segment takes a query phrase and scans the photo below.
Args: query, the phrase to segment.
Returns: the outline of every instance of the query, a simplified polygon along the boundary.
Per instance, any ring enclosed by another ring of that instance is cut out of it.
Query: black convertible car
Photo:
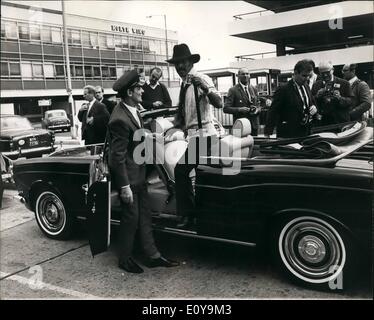
[[[370,262],[372,241],[373,151],[373,130],[364,123],[347,124],[342,132],[325,132],[299,139],[276,140],[250,137],[246,121],[239,121],[233,126],[241,132],[241,137],[227,135],[220,140],[221,145],[228,146],[229,154],[206,157],[207,163],[199,165],[193,178],[196,201],[196,224],[186,229],[177,229],[176,224],[174,186],[174,167],[187,145],[179,131],[172,127],[166,116],[170,109],[145,112],[144,117],[149,117],[148,126],[153,132],[163,133],[165,138],[163,148],[156,148],[153,153],[153,160],[163,156],[164,161],[148,165],[148,186],[155,230],[185,236],[259,247],[272,253],[276,262],[283,271],[295,280],[311,286],[326,286],[344,272],[344,279],[348,279],[358,264]],[[36,220],[40,228],[46,236],[56,239],[67,239],[72,233],[77,220],[87,220],[92,254],[106,250],[109,244],[110,224],[119,224],[119,216],[116,207],[120,201],[117,193],[111,190],[110,177],[103,162],[101,145],[58,150],[47,157],[29,160],[18,160],[14,162],[14,179],[27,207],[35,212]]]

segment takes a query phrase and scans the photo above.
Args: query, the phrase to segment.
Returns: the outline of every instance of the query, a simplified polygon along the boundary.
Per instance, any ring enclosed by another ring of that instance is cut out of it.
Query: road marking
[[[102,298],[92,295],[73,290],[68,289],[61,287],[49,284],[42,281],[38,282],[38,284],[40,287],[39,291],[40,290],[49,290],[57,292],[63,294],[71,296],[82,299],[102,299]],[[5,277],[10,280],[16,281],[21,284],[31,286],[30,284],[31,280],[28,278],[17,275],[13,275],[9,276],[11,274],[3,272],[0,271],[0,276],[1,278]]]

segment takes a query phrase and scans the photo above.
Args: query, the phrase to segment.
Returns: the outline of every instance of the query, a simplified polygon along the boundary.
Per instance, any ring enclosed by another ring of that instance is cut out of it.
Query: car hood
[[[40,129],[31,129],[27,130],[22,129],[18,130],[1,131],[1,136],[2,138],[13,139],[17,138],[18,139],[24,138],[32,136],[35,136],[49,134],[49,132],[48,130]]]

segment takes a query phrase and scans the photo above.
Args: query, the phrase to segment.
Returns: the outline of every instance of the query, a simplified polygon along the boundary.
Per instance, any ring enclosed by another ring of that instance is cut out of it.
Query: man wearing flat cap
[[[334,69],[331,62],[321,62],[318,67],[321,79],[315,82],[312,89],[312,93],[315,98],[321,119],[321,125],[330,125],[342,123],[350,121],[350,114],[349,114],[353,101],[353,94],[349,82],[343,79],[334,76]]]
[[[138,232],[142,248],[147,259],[145,263],[148,267],[172,267],[180,264],[162,257],[155,244],[152,231],[150,210],[148,206],[149,201],[145,176],[146,164],[140,164],[134,158],[134,149],[142,142],[133,140],[135,132],[143,127],[143,121],[138,110],[139,105],[142,101],[142,97],[144,81],[135,69],[126,73],[114,83],[113,90],[118,92],[118,95],[121,99],[114,109],[108,125],[107,138],[109,148],[108,155],[108,162],[114,187],[118,190],[121,201],[121,214],[119,244],[119,267],[127,272],[136,273],[142,273],[143,269],[134,261],[132,254],[136,232]]]
[[[178,111],[174,120],[175,126],[183,130],[186,136],[191,136],[195,132],[203,130],[205,137],[210,136],[216,136],[220,134],[220,127],[213,114],[213,107],[218,108],[222,108],[222,101],[210,77],[204,74],[198,73],[193,65],[200,60],[200,54],[191,54],[189,47],[183,43],[174,46],[172,58],[166,61],[174,65],[178,74],[182,79],[182,83],[179,98],[179,102]],[[181,218],[181,223],[177,226],[181,228],[191,225],[193,221],[192,213],[194,210],[194,198],[192,184],[189,175],[192,170],[196,167],[198,163],[189,163],[185,160],[182,164],[180,160],[175,167],[175,173],[177,213]],[[185,159],[188,154],[188,149],[181,159]]]

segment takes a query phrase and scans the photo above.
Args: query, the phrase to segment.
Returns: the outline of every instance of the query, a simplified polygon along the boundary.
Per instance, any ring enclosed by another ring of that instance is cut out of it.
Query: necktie
[[[246,93],[250,103],[252,103],[251,98],[251,96],[248,89],[248,86],[245,86],[245,91]]]
[[[181,110],[181,114],[183,118],[184,121],[185,117],[185,104],[186,92],[190,84],[188,84],[182,83],[182,84],[179,97],[179,105]]]
[[[299,88],[301,92],[302,96],[303,103],[304,107],[303,109],[305,117],[304,115],[304,118],[306,123],[310,122],[309,121],[309,107],[308,100],[305,94],[305,92],[302,84],[301,86],[300,84]]]

